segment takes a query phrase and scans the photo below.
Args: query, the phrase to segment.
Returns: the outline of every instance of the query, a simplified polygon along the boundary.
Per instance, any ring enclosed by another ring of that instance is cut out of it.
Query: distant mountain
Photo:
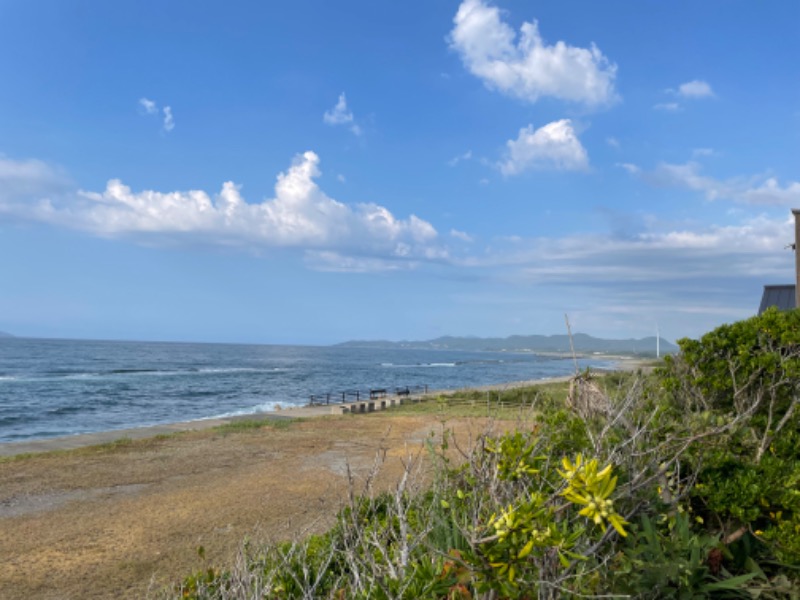
[[[504,338],[489,338],[445,336],[425,341],[407,341],[393,342],[384,340],[374,341],[349,341],[336,345],[347,347],[383,348],[440,349],[475,351],[526,351],[544,353],[570,353],[569,335],[553,335],[549,336],[537,335],[515,335]],[[656,336],[634,339],[615,340],[598,338],[585,334],[573,334],[573,342],[576,353],[589,353],[655,355],[657,349]],[[678,350],[677,346],[660,337],[660,350],[662,354],[674,353]]]
[[[8,333],[1,331],[0,332],[0,338],[11,338],[16,337]]]

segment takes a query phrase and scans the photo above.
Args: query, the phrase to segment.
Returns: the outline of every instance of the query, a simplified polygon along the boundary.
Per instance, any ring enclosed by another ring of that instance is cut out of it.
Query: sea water
[[[432,390],[472,387],[561,376],[574,372],[574,361],[528,353],[295,346],[91,341],[0,338],[0,442],[10,442],[267,411],[282,407],[306,405],[311,395],[330,394],[341,399],[341,392],[382,388],[392,392],[397,388],[425,386]],[[613,368],[611,361],[580,359],[579,367]]]

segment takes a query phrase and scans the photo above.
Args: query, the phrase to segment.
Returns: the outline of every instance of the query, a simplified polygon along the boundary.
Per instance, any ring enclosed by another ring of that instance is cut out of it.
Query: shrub
[[[449,599],[552,598],[625,595],[646,598],[800,598],[800,573],[790,566],[800,564],[800,436],[797,409],[800,380],[800,314],[769,311],[760,317],[722,327],[696,340],[680,340],[681,353],[667,360],[654,376],[615,376],[594,387],[607,395],[589,411],[575,415],[564,401],[545,395],[516,431],[500,436],[484,434],[469,448],[452,448],[449,434],[429,453],[437,474],[429,485],[417,476],[420,461],[407,460],[404,475],[391,493],[354,492],[330,532],[304,540],[247,551],[238,567],[224,570],[208,569],[186,579],[179,592],[189,598],[445,598]],[[521,391],[519,397],[537,398],[535,393]]]

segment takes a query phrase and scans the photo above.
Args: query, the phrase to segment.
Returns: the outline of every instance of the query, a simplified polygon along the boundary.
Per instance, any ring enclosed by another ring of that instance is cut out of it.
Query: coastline
[[[331,408],[337,404],[316,406],[291,406],[278,410],[259,412],[242,415],[200,419],[145,426],[46,438],[0,443],[0,457],[7,457],[24,454],[69,450],[110,443],[124,439],[136,440],[188,431],[200,431],[239,422],[268,419],[281,420],[316,417],[333,414]],[[472,389],[481,391],[504,390],[569,381],[573,375],[529,380],[514,381],[475,387],[453,389],[429,390],[428,396]],[[652,360],[621,356],[604,356],[615,361],[614,369],[600,373],[614,371],[631,371],[648,367]]]
[[[194,571],[233,563],[244,539],[280,541],[326,530],[352,491],[359,493],[368,485],[375,492],[393,488],[409,460],[418,466],[419,481],[424,482],[429,469],[424,445],[441,439],[445,429],[466,448],[483,432],[514,426],[517,421],[497,422],[485,416],[449,417],[445,423],[431,413],[387,410],[360,415],[333,415],[329,406],[291,409],[232,418],[196,421],[36,442],[15,443],[15,451],[32,451],[22,459],[0,459],[0,554],[8,558],[0,563],[0,599],[34,598],[87,600],[116,597],[152,597]],[[504,389],[569,380],[564,377],[505,383],[488,389]],[[211,429],[219,424],[259,419],[259,427]],[[115,444],[120,438],[136,439],[129,443]],[[198,547],[204,547],[205,559],[198,557]],[[325,413],[326,418],[304,418]],[[625,367],[638,368],[626,360]]]
[[[289,539],[326,530],[347,500],[351,484],[358,493],[368,484],[378,492],[397,483],[405,461],[418,459],[423,479],[425,471],[425,442],[441,437],[442,424],[426,414],[412,415],[386,411],[353,417],[341,416],[280,421],[257,428],[187,431],[178,435],[156,436],[124,444],[109,444],[63,452],[40,452],[18,460],[0,460],[0,556],[0,598],[80,599],[161,597],[157,593],[197,570],[233,562],[243,540]],[[468,441],[471,427],[481,428],[473,419],[454,419],[447,425]],[[383,462],[378,474],[373,474],[376,462]],[[201,545],[206,558],[197,557]]]

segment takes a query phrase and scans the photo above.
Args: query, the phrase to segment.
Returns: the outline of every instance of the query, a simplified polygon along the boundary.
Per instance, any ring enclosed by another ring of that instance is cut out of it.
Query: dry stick
[[[574,345],[568,316],[565,312],[565,320],[568,333],[569,341],[575,367],[576,377],[579,373],[579,370]]]

